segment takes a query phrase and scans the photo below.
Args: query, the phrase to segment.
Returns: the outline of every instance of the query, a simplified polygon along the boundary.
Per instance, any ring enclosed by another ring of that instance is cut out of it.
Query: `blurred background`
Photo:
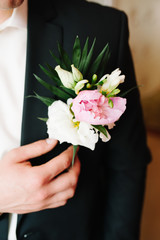
[[[132,1],[124,0],[87,0],[97,2],[103,5],[110,6],[117,8],[126,12],[129,20],[130,38],[130,45],[134,62],[137,79],[139,85],[144,85],[140,89],[142,105],[147,132],[148,145],[151,151],[153,159],[151,165],[149,163],[145,199],[142,218],[141,233],[141,240],[160,240],[160,165],[159,157],[160,159],[160,15],[159,11],[160,7],[160,0],[136,0]]]

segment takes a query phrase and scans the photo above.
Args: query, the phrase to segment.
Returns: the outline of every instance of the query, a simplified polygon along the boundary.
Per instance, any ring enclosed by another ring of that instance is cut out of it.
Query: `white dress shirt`
[[[0,159],[2,159],[3,155],[13,148],[20,146],[21,130],[22,115],[24,92],[25,71],[26,59],[26,54],[27,32],[27,1],[25,0],[21,6],[13,10],[12,16],[0,25]],[[15,235],[17,220],[17,214],[10,214],[8,240],[16,240],[16,233]]]

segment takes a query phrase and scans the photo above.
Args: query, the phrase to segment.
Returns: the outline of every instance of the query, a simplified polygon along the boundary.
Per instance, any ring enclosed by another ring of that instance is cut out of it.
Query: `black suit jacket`
[[[63,207],[38,212],[29,214],[19,215],[17,230],[17,236],[18,240],[24,239],[45,240],[139,240],[139,227],[145,182],[145,172],[147,163],[151,160],[147,146],[138,90],[135,90],[127,95],[127,110],[118,123],[114,130],[110,131],[112,138],[109,143],[102,143],[100,140],[94,151],[81,147],[79,152],[79,156],[82,164],[80,178],[75,196]],[[80,0],[55,1],[47,0],[43,2],[36,0],[33,1],[29,0],[27,57],[26,70],[25,96],[32,94],[34,90],[41,95],[50,97],[50,93],[41,86],[33,77],[33,73],[45,78],[38,65],[48,63],[56,66],[49,53],[49,49],[57,53],[57,42],[59,41],[71,56],[72,48],[76,35],[78,35],[83,45],[88,35],[91,43],[96,36],[95,56],[102,49],[107,42],[110,44],[111,56],[105,72],[108,73],[119,67],[126,76],[125,82],[121,88],[123,92],[136,85],[133,66],[128,43],[128,28],[126,15],[121,11]],[[29,98],[24,98],[24,106],[21,144],[26,144],[47,137],[45,124],[37,119],[38,116],[43,117],[47,117],[47,108],[40,101]],[[53,151],[41,158],[34,159],[34,164],[41,164],[65,149],[67,144],[62,144]],[[3,214],[0,220],[0,240],[7,240],[7,236],[8,214]]]

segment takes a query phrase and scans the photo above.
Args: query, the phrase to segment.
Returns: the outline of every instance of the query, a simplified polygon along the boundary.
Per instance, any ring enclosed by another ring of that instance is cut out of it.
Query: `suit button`
[[[33,234],[31,233],[27,233],[23,235],[23,238],[26,239]]]

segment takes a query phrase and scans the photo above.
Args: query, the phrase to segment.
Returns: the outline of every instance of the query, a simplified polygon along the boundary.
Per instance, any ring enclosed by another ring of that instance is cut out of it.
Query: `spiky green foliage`
[[[49,107],[55,100],[52,98],[41,96],[36,93],[35,92],[35,96],[33,97],[35,97],[41,101],[46,105]]]
[[[71,71],[71,65],[73,64],[82,74],[84,79],[88,79],[89,81],[88,86],[92,87],[96,86],[96,81],[101,78],[105,71],[106,65],[110,56],[108,43],[105,46],[95,60],[93,60],[93,56],[96,40],[95,38],[89,49],[89,38],[87,38],[82,49],[81,47],[80,40],[78,36],[77,36],[73,45],[72,60],[60,44],[58,42],[58,46],[59,58],[54,53],[50,51],[50,53],[54,61],[64,69],[64,70]],[[46,63],[46,67],[40,66],[41,69],[45,74],[54,84],[51,84],[34,74],[34,75],[38,82],[42,85],[47,89],[52,92],[53,96],[52,98],[41,96],[39,94],[35,93],[34,97],[42,101],[45,105],[50,106],[55,100],[55,95],[59,99],[65,102],[70,98],[77,97],[74,91],[65,87],[62,83],[57,73],[54,68],[50,65]],[[107,131],[104,126],[94,125],[94,128],[108,137]],[[78,146],[73,146],[73,151],[72,166],[73,166],[76,153]],[[38,118],[46,123],[47,118]]]
[[[68,97],[69,99],[70,97],[71,96],[64,91],[57,87],[46,82],[40,78],[36,75],[34,75],[38,82],[44,86],[46,88],[52,92],[55,96],[60,97],[58,98],[64,101],[67,101]]]
[[[89,38],[87,38],[85,43],[84,46],[83,51],[82,49],[81,59],[79,64],[79,68],[80,72],[82,72],[83,74],[84,70],[83,72],[85,64],[85,62],[87,57],[88,51],[88,46]]]
[[[73,45],[72,60],[71,60],[69,56],[61,45],[58,42],[58,49],[59,57],[57,57],[51,50],[50,53],[54,61],[64,69],[68,71],[71,71],[71,64],[74,64],[75,67],[79,69],[79,70],[83,75],[84,79],[89,78],[88,80],[92,83],[92,75],[97,74],[99,79],[102,75],[103,75],[106,67],[106,64],[110,56],[108,43],[106,46],[105,46],[93,62],[93,55],[96,42],[96,39],[94,39],[89,49],[89,38],[87,38],[84,44],[83,48],[81,48],[80,40],[78,36],[77,36]],[[38,82],[53,93],[53,98],[52,100],[42,96],[35,94],[35,97],[40,100],[45,104],[47,105],[51,104],[54,100],[54,96],[58,97],[60,99],[65,102],[66,102],[68,98],[74,98],[76,95],[74,91],[63,86],[56,71],[55,70],[51,65],[47,64],[46,63],[46,68],[41,65],[40,66],[41,70],[44,72],[47,77],[53,81],[53,84],[48,83],[45,79],[45,81],[36,75],[34,75]]]
[[[74,63],[74,65],[77,69],[79,66],[79,65],[81,57],[81,50],[80,41],[78,37],[77,37],[74,44],[73,48],[72,63]]]

